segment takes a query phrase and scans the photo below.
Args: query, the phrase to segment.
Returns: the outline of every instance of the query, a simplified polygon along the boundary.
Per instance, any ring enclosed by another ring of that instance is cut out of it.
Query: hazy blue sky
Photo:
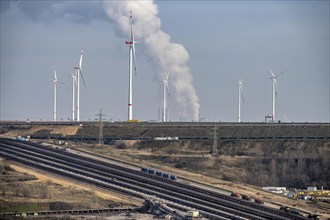
[[[241,121],[263,121],[265,115],[271,114],[272,107],[269,65],[275,73],[288,71],[278,78],[278,96],[276,102],[276,119],[287,122],[330,122],[329,37],[329,1],[324,1],[157,1],[162,30],[171,36],[171,42],[182,44],[188,52],[190,58],[188,63],[193,79],[193,84],[200,103],[199,113],[201,118],[207,118],[211,121],[237,121],[238,97],[236,86],[240,78],[244,79],[243,87],[245,102],[242,106]],[[128,68],[128,47],[123,43],[130,38],[119,36],[115,33],[116,25],[107,17],[104,1],[1,1],[0,29],[1,39],[1,95],[0,120],[14,119],[51,120],[53,112],[53,65],[57,70],[58,80],[66,84],[58,86],[58,118],[66,120],[71,117],[71,81],[70,74],[78,63],[81,49],[85,49],[82,67],[87,87],[81,87],[81,119],[86,120],[94,120],[101,107],[107,119],[127,120]],[[161,107],[162,88],[158,74],[152,64],[143,43],[136,45],[138,76],[133,78],[134,104],[133,117],[142,120],[158,120],[158,111]],[[170,85],[172,96],[169,101],[170,117],[175,122],[181,117],[175,93],[173,81]]]

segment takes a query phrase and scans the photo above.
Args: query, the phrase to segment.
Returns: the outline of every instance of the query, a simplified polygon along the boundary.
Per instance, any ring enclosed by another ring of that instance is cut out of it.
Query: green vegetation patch
[[[1,213],[8,212],[36,212],[41,210],[41,208],[38,204],[34,203],[30,203],[22,204],[16,203],[10,204],[6,203],[7,207],[1,207],[0,205],[0,211]]]

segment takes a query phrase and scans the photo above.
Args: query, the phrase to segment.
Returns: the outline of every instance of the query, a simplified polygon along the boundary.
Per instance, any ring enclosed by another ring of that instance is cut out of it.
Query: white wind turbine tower
[[[56,110],[57,106],[56,107],[57,103],[57,83],[58,83],[56,72],[55,65],[54,67],[54,80],[52,81],[54,85],[54,104],[53,108],[54,106],[53,113],[53,120],[56,121],[57,119],[57,114]],[[63,84],[63,82],[59,82],[59,83]]]
[[[75,93],[77,82],[76,78],[76,74],[73,72],[70,76],[72,79],[72,121],[75,121]]]
[[[275,119],[275,100],[277,97],[277,78],[281,75],[287,71],[284,71],[276,75],[275,75],[271,69],[270,70],[271,75],[270,79],[272,80],[272,113],[271,118],[274,123]]]
[[[241,122],[241,100],[244,104],[243,89],[243,79],[241,79],[240,81],[239,79],[238,90],[238,122]]]
[[[166,122],[167,118],[166,120],[167,105],[166,98],[167,93],[169,97],[170,95],[170,93],[168,85],[168,75],[170,74],[166,73],[168,74],[164,74],[164,79],[160,81],[163,83],[163,103],[162,120],[164,122]]]
[[[82,73],[81,69],[82,65],[83,50],[82,49],[80,58],[79,62],[79,66],[77,67],[73,67],[77,70],[76,75],[77,79],[76,77],[77,83],[77,121],[80,121],[80,75],[82,79],[85,86],[86,86]]]
[[[128,121],[132,120],[133,119],[132,112],[132,79],[133,65],[133,61],[134,63],[134,67],[135,75],[137,75],[136,71],[136,67],[135,48],[135,44],[134,37],[132,19],[132,15],[130,11],[130,27],[131,37],[131,41],[127,41],[125,42],[128,46],[129,44],[129,83],[128,108]]]

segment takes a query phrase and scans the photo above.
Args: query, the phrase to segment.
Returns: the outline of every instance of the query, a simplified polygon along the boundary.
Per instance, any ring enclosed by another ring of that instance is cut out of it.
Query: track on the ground
[[[202,211],[205,217],[213,219],[231,219],[241,217],[249,219],[307,219],[301,216],[295,215],[247,201],[238,199],[211,191],[186,184],[177,181],[173,181],[117,165],[89,158],[52,148],[29,142],[22,142],[6,139],[0,139],[0,155],[11,160],[39,169],[54,173],[101,187],[107,189],[120,191],[141,198],[142,194],[152,195],[190,207]]]

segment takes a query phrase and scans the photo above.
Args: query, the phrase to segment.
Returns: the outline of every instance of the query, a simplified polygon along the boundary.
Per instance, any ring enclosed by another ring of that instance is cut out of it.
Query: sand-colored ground
[[[79,128],[79,126],[68,126],[64,127],[54,126],[55,127],[51,127],[51,132],[49,133],[54,134],[63,134],[64,136],[71,135],[75,135],[77,132]],[[38,128],[34,127],[33,129],[39,129],[39,126]],[[48,127],[44,127],[46,128],[42,128],[45,129],[50,128]]]
[[[13,138],[18,136],[19,135],[23,136],[32,135],[41,130],[49,130],[51,134],[61,134],[64,136],[71,135],[75,135],[77,132],[79,128],[79,126],[34,126],[28,129],[12,130],[0,135],[0,137],[7,138]]]

